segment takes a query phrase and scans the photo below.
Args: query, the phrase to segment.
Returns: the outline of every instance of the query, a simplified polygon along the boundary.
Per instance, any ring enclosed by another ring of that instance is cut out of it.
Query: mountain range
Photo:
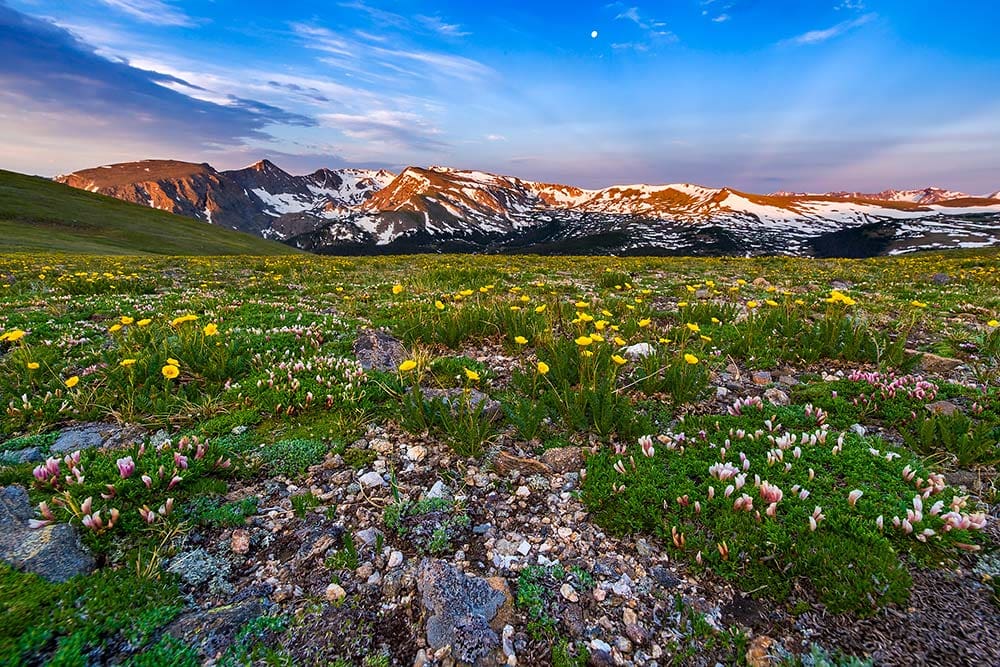
[[[589,189],[445,167],[407,167],[396,175],[388,171],[351,168],[318,170],[308,175],[291,175],[266,159],[239,170],[218,171],[209,165],[168,160],[146,160],[98,167],[55,177],[61,183],[283,242],[300,249],[323,253],[446,251],[656,254],[778,254],[832,256],[864,256],[924,249],[1000,245],[1000,192],[978,197],[935,187],[903,191],[751,194],[728,188],[713,188],[690,184],[618,185],[600,189]]]

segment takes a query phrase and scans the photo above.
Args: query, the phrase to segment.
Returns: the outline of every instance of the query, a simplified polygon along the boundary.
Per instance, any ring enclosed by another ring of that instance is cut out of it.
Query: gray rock
[[[479,390],[458,388],[421,388],[421,393],[426,401],[441,400],[454,411],[461,407],[467,400],[469,406],[474,410],[482,409],[484,416],[491,420],[499,418],[503,413],[501,404]]]
[[[267,591],[260,587],[242,590],[238,597],[244,598],[238,602],[204,610],[191,611],[183,614],[167,626],[166,633],[188,645],[195,646],[201,655],[207,658],[212,658],[225,652],[235,641],[240,630],[250,621],[266,613]]]
[[[119,447],[140,442],[144,433],[140,427],[98,422],[88,422],[69,427],[61,431],[59,436],[50,449],[52,455],[60,455],[79,450],[84,450],[102,447]],[[166,431],[161,431],[164,435],[163,440],[167,439]]]
[[[76,529],[68,524],[55,524],[36,529],[28,528],[28,521],[35,515],[25,490],[18,486],[0,487],[0,559],[21,570],[33,573],[55,582],[63,582],[77,575],[91,572],[95,566],[95,561],[89,550],[82,544]]]
[[[682,581],[666,568],[656,566],[650,569],[650,574],[657,584],[665,588],[674,588],[680,586]]]
[[[625,348],[624,351],[625,356],[634,359],[644,358],[655,353],[655,347],[648,343],[642,342],[644,343],[638,343]]]
[[[863,437],[867,434],[867,429],[862,425],[858,423],[850,425],[850,429],[858,435],[858,436]]]
[[[947,284],[951,282],[951,278],[948,274],[942,273],[936,273],[932,275],[931,279],[935,284],[939,285],[943,285]]]
[[[51,453],[59,455],[68,453],[78,450],[84,450],[96,448],[102,446],[105,440],[111,436],[118,427],[117,425],[105,423],[86,423],[64,429],[51,447]]]
[[[361,476],[358,480],[360,484],[366,488],[373,488],[387,485],[386,482],[378,472],[372,471]]]
[[[417,576],[417,587],[422,597],[422,603],[429,615],[426,626],[427,639],[430,649],[435,651],[449,644],[452,648],[452,656],[461,663],[481,665],[491,663],[501,648],[501,642],[496,630],[490,624],[509,601],[509,593],[499,589],[484,579],[466,574],[444,561],[425,558],[420,564]]]
[[[794,377],[790,375],[781,375],[779,378],[779,382],[787,386],[794,386],[799,384],[798,380]]]
[[[772,376],[770,372],[766,371],[755,371],[752,376],[752,380],[754,384],[760,386],[764,386],[772,383]]]
[[[4,451],[0,452],[0,464],[17,465],[27,463],[44,462],[45,456],[39,447],[29,447],[24,449]]]
[[[375,528],[372,527],[356,532],[356,537],[363,543],[368,546],[372,546],[376,544],[382,532]]]
[[[425,497],[429,499],[439,498],[448,500],[452,499],[452,493],[448,486],[446,486],[441,480],[435,481],[435,483],[427,493]]]
[[[641,557],[648,557],[652,555],[652,550],[647,541],[643,538],[639,538],[635,543],[635,547],[637,554]]]
[[[375,370],[385,372],[396,372],[400,364],[406,359],[407,353],[405,348],[401,342],[391,335],[383,331],[368,329],[362,329],[358,334],[353,344],[353,352],[364,370]]]
[[[193,550],[184,552],[173,558],[167,568],[168,571],[180,577],[183,582],[194,588],[198,587],[210,581],[220,580],[224,581],[229,574],[230,567],[228,562],[223,559],[213,556],[203,548],[199,547]]]
[[[25,488],[15,485],[0,488],[0,526],[7,528],[15,528],[20,524],[25,524],[34,516],[27,492]]]

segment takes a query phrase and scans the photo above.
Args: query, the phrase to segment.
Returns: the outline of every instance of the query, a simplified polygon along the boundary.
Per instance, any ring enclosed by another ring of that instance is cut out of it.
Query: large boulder
[[[55,524],[33,529],[28,526],[34,514],[26,490],[19,486],[13,485],[0,488],[0,559],[21,570],[33,573],[55,582],[64,582],[75,575],[92,572],[96,564],[89,550],[83,545],[75,528],[68,524]]]

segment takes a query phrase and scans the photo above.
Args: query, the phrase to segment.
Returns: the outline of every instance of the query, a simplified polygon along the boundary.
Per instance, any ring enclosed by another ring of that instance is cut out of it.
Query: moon
[[[593,30],[590,34],[590,35],[592,39],[596,39],[598,36],[598,32],[597,30]]]

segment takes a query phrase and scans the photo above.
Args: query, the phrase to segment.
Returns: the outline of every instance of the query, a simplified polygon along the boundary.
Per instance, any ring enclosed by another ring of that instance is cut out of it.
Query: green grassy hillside
[[[224,255],[229,254],[278,255],[297,252],[290,247],[180,216],[76,189],[41,178],[0,170],[0,252],[33,251],[53,251],[106,254]]]

